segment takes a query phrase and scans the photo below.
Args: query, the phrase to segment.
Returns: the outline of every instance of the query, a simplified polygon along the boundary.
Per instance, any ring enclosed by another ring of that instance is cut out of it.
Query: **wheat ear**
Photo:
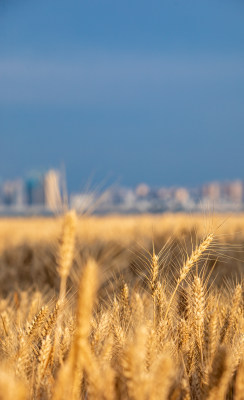
[[[156,283],[158,278],[159,270],[159,258],[154,249],[153,248],[153,253],[151,257],[150,270],[150,286],[152,294],[153,295],[154,295],[156,288]]]
[[[39,357],[38,361],[39,361],[37,370],[36,381],[36,392],[37,398],[40,398],[40,390],[43,378],[44,378],[50,359],[52,350],[52,344],[51,339],[49,335],[47,335],[42,341]]]
[[[28,336],[30,338],[36,335],[44,323],[48,312],[48,308],[47,306],[43,306],[40,311],[36,314],[31,322],[32,323],[27,323],[26,332],[26,333]]]
[[[208,235],[193,252],[190,257],[188,257],[180,271],[180,273],[176,286],[172,295],[169,301],[167,309],[164,318],[166,319],[172,303],[178,288],[180,284],[186,277],[188,273],[199,259],[202,255],[208,248],[212,242],[214,237],[212,233]]]
[[[88,342],[88,339],[90,332],[92,312],[97,286],[97,264],[93,259],[89,259],[83,273],[79,288],[77,311],[77,325],[72,346],[70,358],[72,377],[73,382],[71,382],[72,392],[72,400],[80,399],[81,373],[83,367],[84,369],[85,363],[90,357],[90,346]]]
[[[203,361],[202,352],[202,347],[204,327],[204,319],[205,301],[205,297],[204,288],[202,284],[201,279],[197,276],[195,276],[193,282],[192,287],[190,292],[191,294],[191,302],[190,300],[191,308],[191,315],[193,319],[193,323],[195,338],[197,344],[201,353],[201,358]]]
[[[154,325],[156,321],[156,295],[157,283],[159,271],[159,259],[158,254],[157,256],[153,247],[153,253],[151,257],[150,270],[150,287],[152,295],[153,303],[153,309]]]
[[[232,334],[234,329],[236,316],[238,313],[238,309],[241,303],[242,299],[242,288],[240,284],[238,284],[235,288],[234,293],[232,299],[232,305],[229,311],[226,316],[224,325],[222,329],[221,336],[221,342],[225,343],[229,341],[230,342],[232,338]]]
[[[72,211],[67,212],[64,218],[63,226],[60,244],[58,259],[58,271],[61,280],[60,285],[60,299],[64,299],[66,292],[66,284],[67,280],[73,260],[75,240],[75,235],[77,218],[74,210],[70,210]]]
[[[210,318],[208,326],[208,347],[209,359],[211,363],[212,361],[218,344],[219,338],[219,334],[218,319],[218,315],[216,310],[214,310],[211,315]]]

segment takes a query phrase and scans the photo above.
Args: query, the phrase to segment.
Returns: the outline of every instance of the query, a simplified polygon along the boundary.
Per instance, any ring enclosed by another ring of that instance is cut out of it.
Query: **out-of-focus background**
[[[50,210],[48,189],[43,187],[51,180],[56,187],[65,169],[69,195],[74,207],[86,209],[86,203],[91,204],[86,184],[99,190],[113,186],[99,212],[115,211],[126,212],[132,211],[197,210],[208,200],[220,211],[242,209],[243,196],[244,94],[244,3],[236,0],[172,1],[98,1],[58,0],[29,1],[2,0],[0,4],[0,147],[1,207],[11,205],[23,210],[24,206],[37,205]],[[58,200],[52,199],[52,203],[58,204]]]

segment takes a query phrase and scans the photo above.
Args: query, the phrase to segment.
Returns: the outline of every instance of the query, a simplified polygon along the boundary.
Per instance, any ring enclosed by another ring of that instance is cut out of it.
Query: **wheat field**
[[[207,399],[244,399],[244,332],[243,285],[242,276],[244,269],[244,216],[183,215],[78,217],[73,210],[58,218],[0,219],[0,399],[108,400]]]

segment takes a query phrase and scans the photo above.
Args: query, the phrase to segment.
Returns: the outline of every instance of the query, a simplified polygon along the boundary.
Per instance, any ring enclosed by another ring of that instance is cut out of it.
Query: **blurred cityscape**
[[[100,193],[93,191],[66,194],[64,180],[61,171],[55,169],[51,169],[44,172],[31,173],[28,177],[14,180],[0,181],[0,215],[51,215],[61,210],[64,202],[64,197],[68,202],[70,207],[76,209],[78,213],[87,213],[91,212],[99,214],[114,213],[144,213],[177,212],[183,211],[190,212],[200,212],[208,210],[216,212],[221,212],[234,211],[238,212],[244,210],[244,182],[240,180],[225,182],[212,182],[196,187],[191,188],[185,187],[159,187],[155,188],[143,183],[134,188],[130,188],[118,186],[114,186]]]

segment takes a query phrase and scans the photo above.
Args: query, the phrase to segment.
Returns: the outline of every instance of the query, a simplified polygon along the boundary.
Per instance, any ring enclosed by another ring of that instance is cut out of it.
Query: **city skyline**
[[[235,181],[239,181],[244,182],[244,175],[234,176],[231,180],[230,178],[218,179],[204,180],[196,182],[196,184],[184,184],[172,183],[174,182],[168,184],[162,180],[157,184],[152,184],[145,180],[139,180],[134,183],[130,185],[125,183],[118,179],[113,179],[113,177],[104,177],[104,179],[100,181],[96,181],[92,173],[83,180],[82,185],[78,185],[70,189],[69,181],[69,177],[67,174],[67,168],[63,164],[60,166],[43,166],[40,168],[34,167],[27,170],[22,174],[11,175],[13,176],[8,175],[4,176],[0,174],[0,185],[7,181],[11,181],[26,180],[34,178],[43,177],[49,171],[55,171],[62,177],[63,183],[67,189],[68,192],[73,192],[86,191],[89,187],[89,190],[96,190],[99,188],[102,190],[106,190],[113,187],[122,187],[135,188],[141,185],[145,185],[151,188],[157,188],[164,187],[168,188],[179,187],[185,187],[191,189],[213,183],[223,184]]]
[[[169,211],[172,212],[182,211],[191,212],[201,211],[203,207],[207,208],[212,205],[216,211],[226,212],[227,211],[242,211],[244,208],[244,180],[239,180],[220,182],[216,181],[207,183],[193,187],[174,186],[168,187],[164,186],[156,187],[151,187],[145,183],[141,183],[132,188],[118,185],[111,186],[106,189],[94,190],[87,188],[82,190],[69,193],[65,190],[64,176],[63,172],[56,169],[47,170],[44,172],[36,172],[15,180],[8,180],[0,182],[0,214],[6,214],[10,213],[19,214],[50,214],[62,211],[63,207],[68,206],[80,213],[92,212],[101,213],[140,213],[151,212],[156,213]]]

